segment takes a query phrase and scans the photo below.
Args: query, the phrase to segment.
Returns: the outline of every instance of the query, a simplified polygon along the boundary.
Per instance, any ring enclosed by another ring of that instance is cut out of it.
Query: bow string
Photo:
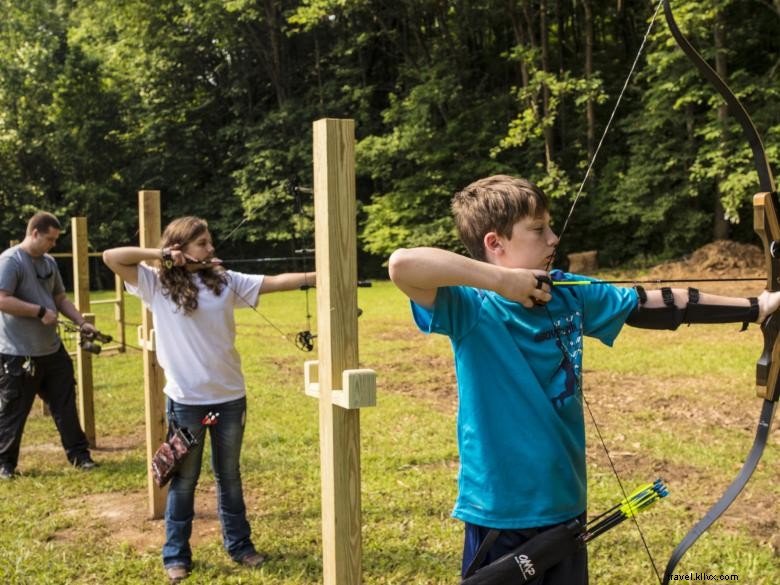
[[[654,11],[632,64],[614,104],[610,115],[582,180],[570,207],[562,228],[559,234],[559,240],[555,247],[556,251],[568,226],[576,205],[579,200],[614,120],[623,98],[639,62],[661,8],[663,0],[658,0]],[[592,409],[584,393],[581,377],[576,381],[580,391],[579,394],[593,424],[597,437],[606,456],[610,467],[625,501],[629,499],[629,495],[626,490]],[[548,307],[544,304],[544,308],[551,323],[558,347],[562,354],[562,361],[561,366],[567,373],[567,379],[571,378],[568,372],[573,369],[569,356],[565,349],[561,332]],[[641,540],[643,547],[657,579],[661,583],[661,577],[656,564],[636,515],[632,515],[631,518]],[[555,256],[555,251],[548,262],[547,269],[548,273]]]
[[[314,283],[302,285],[301,289],[305,294],[305,308],[306,328],[296,333],[292,337],[286,333],[268,317],[260,311],[251,303],[237,292],[228,282],[227,286],[257,314],[269,325],[279,333],[283,339],[293,344],[298,349],[305,352],[311,352],[314,348],[314,341],[317,335],[311,331],[311,315],[309,299],[309,289],[314,288]],[[294,198],[296,214],[302,219],[304,215],[301,193],[313,193],[312,189],[299,186],[296,179],[291,179],[285,183],[285,191]],[[303,242],[303,237],[297,237],[297,231],[303,228],[299,226],[298,230],[294,229],[292,235],[294,254],[302,256],[303,272],[307,272],[307,266],[306,255],[315,251],[299,245]],[[216,247],[220,247],[226,242],[231,239],[234,235],[251,217],[251,213],[247,213],[242,220],[222,239]]]

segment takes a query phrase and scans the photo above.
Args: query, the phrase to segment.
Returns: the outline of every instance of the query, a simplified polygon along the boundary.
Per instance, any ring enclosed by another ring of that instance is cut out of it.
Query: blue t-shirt
[[[580,380],[582,361],[583,335],[592,336],[610,346],[639,300],[634,289],[621,289],[608,285],[556,287],[549,304],[528,309],[493,292],[461,286],[439,288],[432,311],[411,302],[417,326],[424,332],[449,335],[454,354],[459,396],[457,432],[460,458],[459,491],[453,516],[466,522],[492,528],[517,529],[556,524],[584,513],[586,506],[585,438]],[[553,271],[554,280],[585,280],[580,276]]]

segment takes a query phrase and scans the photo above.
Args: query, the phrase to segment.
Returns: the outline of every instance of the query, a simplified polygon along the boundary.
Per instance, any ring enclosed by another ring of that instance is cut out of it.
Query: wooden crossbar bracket
[[[355,409],[376,406],[376,371],[369,369],[343,370],[342,377],[342,389],[332,389],[332,403],[345,409]],[[304,361],[304,390],[306,395],[319,399],[320,393],[318,378],[318,361]]]
[[[139,347],[147,350],[152,352],[156,351],[156,338],[154,329],[149,330],[149,338],[148,343],[143,337],[143,326],[139,325],[137,328],[137,342]]]

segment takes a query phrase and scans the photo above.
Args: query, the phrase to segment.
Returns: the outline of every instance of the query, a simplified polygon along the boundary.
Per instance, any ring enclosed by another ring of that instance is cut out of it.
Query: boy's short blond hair
[[[493,231],[504,237],[511,238],[513,226],[522,219],[528,217],[541,217],[549,208],[547,197],[539,187],[527,180],[506,175],[494,175],[474,182],[453,196],[451,207],[459,237],[472,257],[478,260],[486,261],[486,257],[483,240],[486,234]]]

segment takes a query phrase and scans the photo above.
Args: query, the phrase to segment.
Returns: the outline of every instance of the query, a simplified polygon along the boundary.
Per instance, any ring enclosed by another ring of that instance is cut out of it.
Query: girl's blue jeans
[[[175,402],[169,398],[167,402],[168,421],[174,420],[177,425],[186,427],[199,438],[198,444],[185,459],[171,480],[165,513],[166,541],[162,551],[164,567],[181,566],[192,567],[192,553],[189,542],[194,514],[194,495],[200,472],[206,433],[211,437],[211,465],[216,479],[218,512],[222,528],[224,546],[230,556],[237,561],[255,551],[251,538],[243,496],[239,462],[246,416],[246,398],[223,403],[204,405],[187,405]],[[202,426],[202,421],[209,413],[218,414],[216,425]]]

